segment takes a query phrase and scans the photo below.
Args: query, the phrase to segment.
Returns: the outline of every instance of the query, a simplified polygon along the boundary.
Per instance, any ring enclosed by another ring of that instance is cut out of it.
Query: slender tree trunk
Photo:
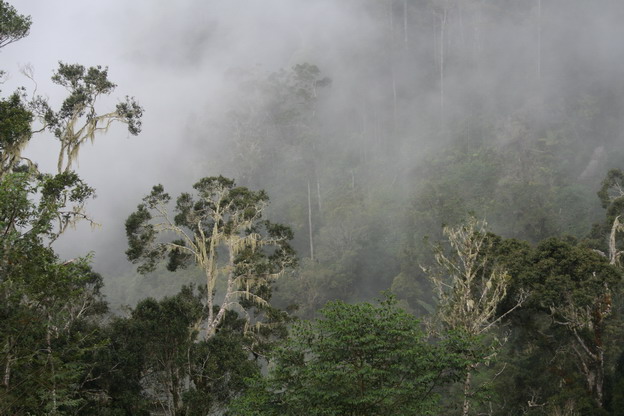
[[[403,4],[404,30],[404,48],[406,52],[408,48],[408,15],[407,0],[403,0]]]
[[[47,346],[46,350],[48,357],[48,361],[51,373],[50,378],[52,386],[51,396],[52,402],[52,409],[51,414],[56,414],[58,406],[57,400],[56,377],[55,370],[54,359],[52,355],[51,338],[52,337],[51,332],[50,324],[48,323],[46,330],[46,342]],[[52,318],[48,317],[48,321]]]
[[[393,0],[389,0],[389,5],[388,14],[389,12],[390,34],[389,57],[390,64],[391,70],[391,75],[393,103],[393,109],[392,118],[393,137],[396,136],[397,128],[397,97],[396,78],[394,56],[395,31],[394,22],[394,17]]]
[[[604,353],[602,349],[603,348],[599,348],[598,355],[598,365],[596,381],[596,400],[599,407],[602,408],[604,403],[603,396],[604,374]]]
[[[470,409],[470,402],[469,398],[471,393],[470,394],[471,382],[471,369],[469,365],[466,369],[466,373],[464,382],[463,395],[464,396],[462,410],[462,416],[468,416]]]
[[[620,216],[617,216],[614,220],[609,237],[609,260],[610,264],[615,266],[618,265],[621,252],[617,249],[616,242],[616,238],[617,232],[622,231],[622,224],[620,221]]]
[[[215,275],[214,277],[215,247],[216,234],[218,231],[218,223],[216,220],[213,229],[213,233],[210,240],[208,256],[206,268],[206,281],[207,285],[206,292],[207,299],[206,305],[208,310],[207,329],[206,337],[210,338],[210,329],[213,323],[214,317],[214,289]],[[203,241],[204,245],[205,241]]]
[[[445,79],[444,65],[445,51],[445,40],[446,30],[447,16],[448,12],[445,6],[440,17],[440,33],[439,58],[440,64],[439,68],[440,86],[440,120],[443,126],[445,117],[444,113],[445,111],[445,87],[444,83]]]
[[[320,185],[320,181],[317,175],[317,182],[316,180],[317,190],[317,197],[319,213],[322,214],[322,203]]]
[[[460,0],[457,4],[457,9],[459,21],[460,41],[463,47],[465,46],[466,38],[465,33],[464,16],[462,4],[463,6],[463,4]]]
[[[11,366],[12,356],[11,354],[12,344],[9,339],[6,344],[6,351],[7,349],[6,358],[6,362],[4,370],[3,381],[3,386],[4,386],[6,390],[8,390],[10,386]]]
[[[307,183],[308,203],[308,217],[309,233],[310,255],[311,260],[314,261],[314,251],[313,234],[312,221],[311,198],[311,194],[310,183],[309,179]]]
[[[537,17],[537,37],[538,35],[537,44],[537,73],[538,81],[541,82],[542,64],[541,60],[542,56],[542,0],[537,0],[538,4]]]

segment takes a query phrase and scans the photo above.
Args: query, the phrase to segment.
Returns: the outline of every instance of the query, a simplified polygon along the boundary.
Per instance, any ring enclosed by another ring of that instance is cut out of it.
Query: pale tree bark
[[[267,203],[263,201],[255,203],[252,216],[246,207],[237,207],[235,199],[231,197],[230,188],[222,187],[215,190],[209,202],[213,208],[210,212],[202,211],[188,220],[196,224],[192,229],[177,225],[171,218],[167,210],[166,201],[157,201],[151,208],[155,213],[150,223],[156,233],[172,234],[180,238],[184,244],[176,242],[160,242],[156,244],[165,252],[178,251],[192,257],[193,261],[205,274],[207,287],[206,302],[207,316],[203,322],[205,329],[205,340],[214,336],[227,311],[235,308],[245,315],[248,324],[251,318],[238,302],[239,298],[251,299],[259,305],[267,306],[269,302],[252,292],[255,284],[267,283],[278,278],[290,264],[280,262],[277,273],[254,274],[249,268],[240,269],[236,262],[237,255],[246,249],[255,252],[263,247],[274,247],[286,241],[287,236],[263,236],[253,231],[253,227],[261,218]],[[216,304],[216,287],[218,279],[224,279],[226,288],[218,312],[214,311]],[[208,220],[213,224],[208,235],[202,224]],[[227,256],[223,265],[219,264],[218,258],[220,252]]]
[[[322,202],[321,193],[320,180],[317,174],[317,178],[316,185],[318,206],[319,214],[322,214]]]
[[[313,231],[312,218],[311,199],[311,195],[310,182],[308,179],[307,186],[307,191],[308,213],[308,221],[309,235],[310,257],[313,262],[314,260],[314,250]]]
[[[11,351],[12,351],[13,345],[12,346],[13,341],[10,337],[5,344],[6,353],[5,356],[5,360],[4,373],[2,378],[3,382],[2,383],[5,389],[10,389],[11,371],[11,365],[13,358]]]
[[[597,296],[591,306],[578,308],[571,299],[564,305],[551,306],[550,310],[554,322],[567,328],[573,336],[574,342],[572,349],[576,358],[576,364],[584,378],[587,389],[591,394],[598,407],[602,408],[604,404],[604,382],[605,378],[604,365],[604,349],[603,334],[607,317],[611,314],[612,306],[611,291],[605,283],[603,293]]]
[[[537,69],[537,73],[538,81],[541,82],[542,74],[542,0],[537,0]]]
[[[609,237],[609,251],[608,256],[610,264],[616,266],[620,266],[620,258],[622,254],[622,250],[618,250],[616,244],[616,236],[618,232],[624,232],[624,225],[620,221],[620,216],[617,216],[614,220]]]
[[[445,227],[443,230],[452,251],[448,254],[439,246],[435,252],[437,270],[423,269],[433,284],[438,300],[438,311],[434,319],[445,329],[459,330],[471,336],[477,336],[487,333],[500,323],[502,319],[520,306],[526,298],[526,293],[519,294],[512,307],[501,315],[497,316],[498,305],[506,296],[510,278],[508,272],[490,260],[486,252],[488,246],[485,221],[481,222],[472,217],[467,223],[454,227]],[[471,373],[477,368],[479,363],[467,365],[464,381],[464,393],[462,414],[467,415],[470,410],[471,386]],[[494,350],[488,358],[492,358],[497,354]]]
[[[464,385],[463,391],[464,399],[462,407],[462,416],[468,416],[470,409],[470,403],[469,398],[471,394],[471,386],[472,370],[471,366],[467,366],[465,374]]]

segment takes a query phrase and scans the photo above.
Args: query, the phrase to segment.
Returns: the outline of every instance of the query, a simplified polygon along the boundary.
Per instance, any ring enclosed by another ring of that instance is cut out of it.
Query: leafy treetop
[[[32,21],[30,16],[19,15],[15,8],[6,2],[1,0],[0,1],[0,48],[17,41],[27,36],[29,32]]]

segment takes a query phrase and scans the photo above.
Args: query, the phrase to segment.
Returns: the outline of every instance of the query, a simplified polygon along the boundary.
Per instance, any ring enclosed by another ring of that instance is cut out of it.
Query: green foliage
[[[621,216],[624,212],[624,173],[619,169],[611,169],[603,180],[600,189],[597,194],[602,206],[605,211],[605,219],[602,221],[593,225],[592,231],[588,234],[588,245],[603,252],[607,256],[618,265],[624,244],[620,235],[623,230],[620,219]]]
[[[507,267],[512,279],[511,297],[521,289],[528,292],[529,296],[522,307],[510,316],[511,329],[507,352],[502,353],[509,364],[509,373],[500,379],[498,387],[504,391],[514,391],[513,395],[505,393],[509,403],[503,413],[514,406],[518,409],[525,408],[527,401],[536,406],[525,410],[534,415],[544,406],[553,412],[570,406],[582,414],[592,414],[605,405],[608,373],[614,352],[619,351],[616,328],[620,325],[621,316],[615,304],[621,289],[621,271],[610,265],[607,259],[589,248],[577,245],[575,241],[550,238],[533,247],[519,241],[497,239],[493,249],[498,260]]]
[[[249,324],[252,320],[250,312],[268,311],[272,309],[268,302],[271,296],[270,284],[296,263],[295,254],[289,243],[293,236],[289,227],[262,219],[269,198],[264,191],[252,191],[245,187],[238,187],[233,180],[220,176],[202,178],[193,186],[197,194],[182,193],[177,199],[171,216],[168,211],[171,198],[161,185],[154,186],[151,192],[125,222],[129,248],[126,252],[129,260],[140,264],[137,270],[141,273],[152,272],[161,261],[168,259],[167,268],[171,271],[193,264],[205,277],[206,281],[204,320],[207,338],[213,337],[228,311],[236,308],[246,315]],[[254,323],[260,327],[261,319]],[[219,300],[220,308],[215,308]]]
[[[11,273],[0,282],[1,309],[0,342],[2,349],[3,387],[0,391],[0,414],[19,414],[38,413],[43,409],[52,414],[75,414],[81,408],[98,399],[99,390],[89,386],[95,364],[94,356],[106,343],[96,324],[97,318],[107,311],[106,305],[100,293],[102,286],[102,277],[91,270],[86,260],[82,259],[61,263],[51,250],[35,245],[28,252],[28,260],[20,259],[21,267],[10,268]],[[12,256],[9,261],[17,261]]]
[[[394,300],[387,299],[377,306],[367,303],[349,305],[342,302],[330,302],[321,311],[322,318],[313,322],[302,322],[295,325],[286,344],[276,351],[268,379],[255,379],[246,394],[230,409],[232,414],[241,415],[379,415],[436,414],[438,397],[436,393],[439,386],[458,379],[467,362],[461,352],[470,347],[467,339],[450,334],[448,338],[435,344],[427,341],[416,318],[397,308]]]
[[[184,230],[188,230],[192,235],[205,236],[210,239],[214,233],[215,242],[221,232],[226,237],[243,233],[252,234],[260,233],[270,238],[286,241],[292,239],[292,233],[288,227],[261,220],[262,211],[268,202],[268,197],[264,191],[254,192],[244,187],[237,187],[233,180],[221,176],[203,178],[193,186],[197,193],[196,200],[190,193],[183,193],[177,198],[172,226]],[[185,249],[187,243],[193,244],[193,240],[185,238],[166,243],[156,241],[160,229],[149,222],[155,218],[150,211],[159,210],[158,216],[163,216],[163,210],[171,199],[162,186],[158,184],[130,216],[126,222],[126,231],[128,238],[129,248],[126,253],[129,259],[134,262],[142,262],[139,270],[143,273],[153,271],[159,262],[169,255],[169,267],[173,272],[180,266],[186,266],[197,259]],[[277,271],[269,264],[276,264],[281,261],[286,261],[293,253],[288,245],[279,243],[276,250],[269,256],[263,256],[272,262],[257,267],[264,268],[268,273]],[[242,267],[244,250],[240,250],[240,263]],[[260,254],[254,250],[247,255]]]
[[[31,137],[31,124],[33,120],[33,115],[26,107],[19,93],[14,93],[7,99],[0,99],[0,176],[14,168],[16,164],[20,161],[21,150]]]
[[[2,381],[0,414],[19,414],[36,413],[46,408],[49,413],[62,412],[75,413],[78,409],[97,399],[97,392],[85,387],[94,366],[93,354],[102,348],[104,342],[93,320],[106,312],[106,305],[101,296],[102,278],[91,270],[87,258],[62,262],[48,245],[70,224],[82,216],[81,207],[93,192],[74,172],[55,175],[42,175],[26,171],[6,174],[0,178],[0,287],[1,309],[0,344],[2,348]]]
[[[29,33],[30,27],[32,22],[30,16],[20,15],[13,6],[2,0],[0,3],[0,48],[26,37]]]
[[[537,245],[533,255],[533,275],[521,283],[531,288],[531,300],[534,305],[545,310],[553,306],[557,307],[566,304],[574,305],[574,307],[583,308],[592,306],[596,298],[604,294],[605,287],[616,288],[621,280],[621,273],[609,264],[605,258],[594,251],[552,238],[544,241]]]
[[[81,147],[88,140],[93,141],[97,133],[105,133],[113,123],[118,122],[126,124],[130,134],[135,135],[140,134],[143,109],[133,98],[126,97],[125,101],[117,104],[115,110],[102,114],[96,108],[97,103],[101,96],[110,95],[117,86],[108,79],[108,69],[98,66],[86,68],[78,64],[65,64],[59,61],[59,68],[52,77],[52,81],[56,84],[64,87],[69,94],[62,103],[59,110],[55,111],[49,105],[47,99],[40,96],[35,97],[30,104],[32,110],[43,124],[43,128],[52,132],[59,141],[61,146],[58,161],[58,172],[69,171],[72,165],[77,158]]]
[[[129,414],[145,414],[164,409],[171,415],[199,415],[210,414],[222,408],[245,388],[244,379],[259,375],[259,365],[249,358],[254,339],[243,335],[245,322],[232,312],[228,313],[216,335],[208,340],[200,340],[200,324],[204,307],[202,303],[203,294],[185,286],[177,295],[160,300],[146,299],[139,303],[128,318],[118,318],[112,323],[109,334],[111,342],[102,363],[103,387],[110,397],[109,409]]]

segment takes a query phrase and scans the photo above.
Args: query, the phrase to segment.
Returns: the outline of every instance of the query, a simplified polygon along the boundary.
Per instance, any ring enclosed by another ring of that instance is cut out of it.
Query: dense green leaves
[[[127,414],[147,414],[164,409],[169,415],[202,415],[216,413],[245,388],[244,378],[258,376],[260,369],[249,353],[253,344],[253,338],[244,336],[245,321],[235,313],[228,313],[217,334],[209,340],[202,340],[200,334],[203,309],[202,299],[205,295],[185,286],[177,295],[159,301],[149,298],[140,302],[127,318],[119,318],[113,321],[109,334],[111,341],[107,351],[102,355],[101,380],[99,384],[103,386],[110,397],[108,408]]]
[[[27,36],[32,22],[30,16],[20,15],[13,6],[4,1],[0,1],[0,48],[19,40]]]
[[[27,108],[21,97],[18,93],[14,93],[7,99],[0,99],[0,176],[14,168],[20,161],[21,151],[32,135],[31,124],[33,120],[33,115]]]
[[[469,347],[465,340],[451,336],[446,340],[433,344],[427,341],[416,318],[397,308],[393,300],[386,300],[377,306],[367,303],[351,305],[340,302],[330,302],[321,311],[322,318],[312,322],[303,322],[295,325],[287,343],[277,350],[268,379],[256,381],[248,392],[238,403],[232,414],[249,415],[390,415],[436,414],[437,388],[445,383],[458,379],[467,362],[459,351]]]

